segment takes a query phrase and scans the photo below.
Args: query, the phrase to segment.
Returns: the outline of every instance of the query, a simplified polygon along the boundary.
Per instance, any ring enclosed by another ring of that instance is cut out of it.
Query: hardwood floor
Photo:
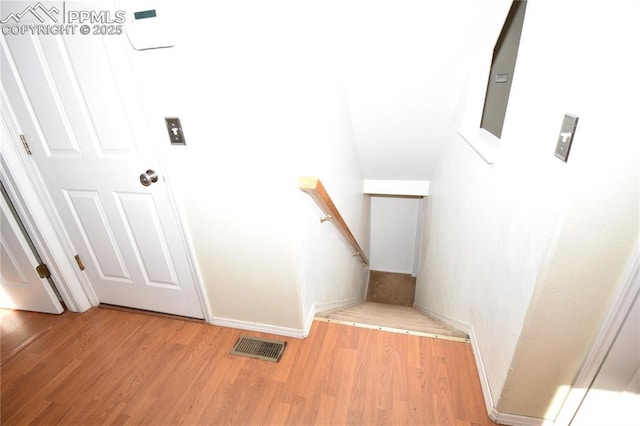
[[[489,425],[471,351],[469,344],[386,332],[315,321],[309,338],[301,340],[213,326],[189,321],[95,308],[83,314],[66,313],[53,319],[53,325],[1,365],[1,424],[136,424],[335,425],[344,424]],[[279,364],[228,354],[241,334],[286,340],[288,345]]]
[[[61,316],[48,314],[0,309],[0,325],[1,329],[0,336],[1,341],[0,350],[0,362],[5,363],[21,350],[25,346],[45,333],[61,318]]]

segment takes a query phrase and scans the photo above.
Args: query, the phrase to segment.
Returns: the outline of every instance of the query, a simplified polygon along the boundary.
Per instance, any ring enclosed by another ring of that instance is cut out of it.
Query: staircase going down
[[[359,304],[327,311],[316,314],[316,320],[332,322],[361,327],[377,329],[386,331],[459,341],[470,341],[467,334],[439,320],[424,314],[412,307],[415,287],[415,279],[409,275],[372,271],[367,296],[367,301]]]

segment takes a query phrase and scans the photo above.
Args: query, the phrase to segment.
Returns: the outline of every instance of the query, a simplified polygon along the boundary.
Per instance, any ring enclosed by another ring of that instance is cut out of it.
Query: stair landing
[[[383,303],[413,307],[416,284],[416,278],[408,274],[386,272],[371,270],[370,274],[366,300],[370,302]]]

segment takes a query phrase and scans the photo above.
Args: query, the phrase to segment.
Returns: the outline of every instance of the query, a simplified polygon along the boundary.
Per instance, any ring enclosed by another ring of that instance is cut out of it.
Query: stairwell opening
[[[370,243],[370,266],[371,272],[367,294],[367,300],[382,303],[387,303],[408,306],[413,306],[417,273],[419,265],[424,203],[424,196],[371,195]]]
[[[371,202],[370,239],[370,271],[369,282],[364,302],[319,313],[315,316],[317,320],[398,333],[465,342],[469,342],[467,334],[413,307],[419,266],[425,199],[423,195],[382,195],[375,193],[369,193]]]

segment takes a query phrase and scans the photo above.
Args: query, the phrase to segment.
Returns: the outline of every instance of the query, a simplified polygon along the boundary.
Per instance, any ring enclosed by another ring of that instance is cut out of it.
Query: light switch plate
[[[165,121],[170,141],[172,145],[186,145],[183,130],[180,121],[179,117],[165,117]]]
[[[578,117],[572,114],[565,114],[559,134],[555,151],[555,156],[565,162],[567,162],[576,128],[577,127]]]

